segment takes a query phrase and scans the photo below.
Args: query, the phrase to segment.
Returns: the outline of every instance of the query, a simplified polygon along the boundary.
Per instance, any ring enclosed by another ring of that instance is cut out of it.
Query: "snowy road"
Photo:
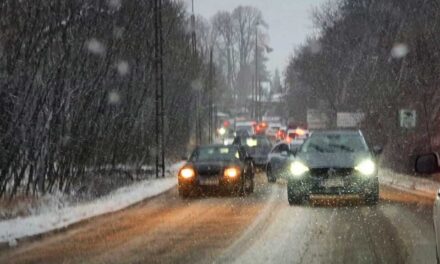
[[[178,197],[176,189],[120,212],[92,219],[74,226],[64,231],[20,242],[16,248],[0,249],[0,263],[269,263],[435,263],[434,235],[432,225],[432,201],[410,195],[388,188],[381,188],[381,201],[378,206],[370,207],[351,201],[337,201],[330,204],[318,200],[302,206],[289,206],[287,202],[286,187],[282,183],[270,185],[265,182],[263,175],[259,175],[256,193],[246,198],[212,196],[183,200]]]

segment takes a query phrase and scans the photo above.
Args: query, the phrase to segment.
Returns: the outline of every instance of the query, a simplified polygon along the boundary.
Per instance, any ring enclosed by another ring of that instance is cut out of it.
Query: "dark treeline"
[[[1,0],[0,5],[0,196],[22,192],[29,194],[44,193],[55,189],[66,191],[91,168],[121,164],[136,166],[150,163],[154,156],[154,122],[155,118],[154,79],[154,45],[153,1],[133,0],[120,1],[90,0],[53,0],[29,1]],[[191,51],[191,39],[184,7],[174,1],[163,1],[164,70],[165,78],[165,129],[166,148],[168,155],[187,146],[192,132],[192,119],[194,115],[193,82],[199,73],[206,72],[203,58],[195,59]]]
[[[309,107],[326,110],[334,123],[336,112],[358,111],[366,113],[366,119],[362,125],[372,144],[382,144],[386,146],[385,159],[386,164],[397,169],[411,170],[413,154],[429,151],[437,144],[435,135],[440,132],[440,92],[438,87],[440,72],[440,3],[435,0],[413,0],[409,1],[393,0],[343,0],[331,1],[314,13],[315,23],[321,31],[318,35],[309,39],[305,45],[299,48],[291,59],[286,74],[286,81],[289,88],[289,100],[290,114],[300,121],[305,121],[305,110]],[[401,108],[417,109],[417,128],[406,130],[399,127],[398,112]]]

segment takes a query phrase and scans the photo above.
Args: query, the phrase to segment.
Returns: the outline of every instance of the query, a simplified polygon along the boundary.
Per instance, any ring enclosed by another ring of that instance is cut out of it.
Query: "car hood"
[[[305,163],[305,165],[311,168],[353,168],[358,165],[361,161],[372,157],[370,153],[366,152],[356,152],[354,153],[298,153],[296,158],[301,161]]]

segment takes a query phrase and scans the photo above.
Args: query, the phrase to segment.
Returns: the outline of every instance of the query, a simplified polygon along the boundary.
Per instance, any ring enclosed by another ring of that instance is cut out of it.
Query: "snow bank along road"
[[[172,188],[177,184],[177,180],[175,176],[184,162],[179,162],[171,165],[167,178],[141,181],[125,187],[120,188],[103,197],[87,203],[69,206],[61,209],[54,208],[51,212],[26,217],[0,221],[0,246],[6,242],[14,244],[19,239],[42,234],[67,227],[86,219],[105,214],[118,211],[151,197],[159,194]]]
[[[329,203],[317,199],[303,206],[289,206],[287,202],[286,186],[282,183],[271,185],[266,183],[264,175],[259,174],[255,193],[246,198],[213,196],[182,200],[178,196],[176,187],[157,197],[119,212],[87,220],[63,231],[21,241],[17,247],[0,249],[0,263],[435,263],[435,250],[432,220],[432,200],[420,197],[382,186],[380,205],[369,207],[355,201],[339,200]]]

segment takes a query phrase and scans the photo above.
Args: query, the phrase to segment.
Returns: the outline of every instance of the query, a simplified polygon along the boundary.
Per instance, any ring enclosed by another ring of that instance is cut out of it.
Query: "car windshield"
[[[271,143],[269,139],[267,137],[263,136],[254,136],[250,137],[244,137],[240,140],[242,140],[242,144],[247,148],[264,148],[271,147]]]
[[[239,159],[239,153],[238,151],[235,147],[231,146],[218,146],[214,147],[201,147],[195,150],[192,154],[190,158],[190,161],[194,162],[213,161],[231,161]]]
[[[253,130],[253,126],[249,125],[237,125],[236,128],[237,131],[243,131],[252,132]]]
[[[301,148],[300,152],[309,153],[315,152],[326,153],[356,152],[364,152],[369,151],[364,141],[361,136],[357,135],[331,134],[315,134],[306,141]]]

